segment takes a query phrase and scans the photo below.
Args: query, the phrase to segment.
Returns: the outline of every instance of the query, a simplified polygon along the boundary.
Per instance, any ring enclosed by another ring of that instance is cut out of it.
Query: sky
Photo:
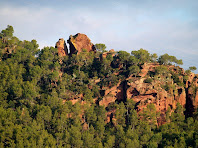
[[[69,35],[74,35],[77,33],[83,33],[87,35],[94,44],[99,43],[103,43],[107,46],[107,50],[113,49],[117,51],[124,50],[130,53],[133,50],[138,50],[142,48],[147,50],[151,53],[157,53],[159,56],[167,53],[183,60],[184,65],[180,66],[186,69],[191,66],[195,66],[198,68],[198,0],[55,0],[0,0],[0,30],[5,29],[9,25],[13,26],[15,31],[13,34],[21,40],[29,40],[36,39],[41,49],[45,46],[55,46],[55,44],[59,38],[69,39]],[[197,69],[194,73],[198,73]]]

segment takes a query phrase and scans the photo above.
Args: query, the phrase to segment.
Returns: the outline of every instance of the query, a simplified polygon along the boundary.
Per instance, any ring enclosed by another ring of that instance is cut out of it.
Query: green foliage
[[[116,85],[119,81],[116,75],[112,74],[111,75],[106,78],[104,78],[100,83],[99,82],[100,86],[105,86],[112,87]]]
[[[101,43],[97,43],[99,44],[95,44],[95,46],[98,51],[104,53],[102,52],[106,52],[105,48],[106,50],[106,45]]]
[[[176,62],[177,65],[183,65],[183,63],[182,59],[178,60]]]
[[[151,62],[157,62],[158,55],[155,53],[151,55]]]
[[[133,66],[130,66],[128,70],[129,70],[129,75],[133,74],[133,76],[134,74],[136,78],[137,74],[141,71],[140,70],[139,66],[135,65],[131,65]]]
[[[113,56],[111,54],[107,54],[106,58],[107,60],[112,62],[113,60]]]
[[[197,69],[195,66],[191,66],[193,67],[189,67],[189,69],[185,70],[185,72],[187,75],[188,77],[191,73],[191,71],[193,71]]]
[[[125,125],[126,127],[125,123],[125,119],[126,109],[124,104],[123,103],[122,101],[118,106],[116,112],[115,116],[116,114],[117,124],[118,124],[124,127]]]
[[[184,82],[186,82],[187,81],[189,77],[186,75],[183,77]]]
[[[148,104],[146,108],[146,109],[143,110],[142,115],[144,121],[148,122],[148,124],[149,124],[151,129],[154,128],[155,128],[157,122],[157,118],[158,114],[157,115],[156,109],[154,105],[155,104]]]
[[[167,83],[161,87],[166,90],[167,91],[168,91],[172,88],[170,84]]]
[[[189,66],[189,70],[193,71],[198,69],[194,66],[190,67]]]
[[[187,75],[188,77],[191,73],[191,70],[187,69],[189,70],[186,70],[185,72]]]
[[[120,62],[122,65],[125,71],[127,67],[125,66],[127,66],[127,62],[130,56],[130,54],[128,52],[124,51],[119,51],[118,53],[118,57]]]
[[[144,80],[144,83],[152,83],[153,79],[152,78],[148,78]]]
[[[123,91],[116,93],[116,95],[122,96],[124,100],[118,99],[114,102],[108,104],[106,108],[100,105],[100,101],[103,100],[104,93],[104,89],[109,89],[119,83],[118,90],[121,86],[126,87],[126,77],[132,74],[136,77],[140,71],[141,65],[146,62],[156,62],[157,56],[156,54],[151,55],[145,50],[132,51],[132,55],[124,51],[119,51],[117,55],[113,57],[109,54],[106,58],[101,58],[96,54],[92,52],[87,52],[85,49],[77,55],[59,57],[57,49],[53,47],[45,47],[40,51],[36,40],[28,41],[21,41],[16,37],[13,36],[14,30],[12,26],[8,26],[6,29],[1,31],[0,36],[0,147],[102,147],[130,147],[198,147],[198,127],[198,114],[196,111],[193,117],[185,118],[184,113],[184,108],[178,104],[175,110],[166,110],[166,119],[167,123],[161,126],[157,126],[158,113],[153,104],[149,104],[141,112],[137,113],[138,103],[131,99],[125,98]],[[169,90],[178,85],[183,85],[183,82],[178,73],[168,71],[167,66],[161,65],[155,68],[155,74],[166,76],[166,80],[170,79],[174,81],[175,85],[170,85],[168,81],[163,83],[165,89]],[[160,57],[161,64],[170,64],[176,62],[181,65],[182,61],[178,60],[173,56],[166,55]],[[98,44],[98,50],[103,53],[106,47],[104,44]],[[143,82],[148,83],[154,83],[153,78],[148,78]],[[198,87],[191,85],[194,95]],[[188,75],[183,75],[184,82],[188,80]],[[197,68],[191,67],[188,71],[194,70]],[[131,78],[132,81],[139,78]]]
[[[162,65],[159,66],[155,68],[155,73],[156,75],[160,75],[167,74],[168,70],[166,66]]]
[[[12,26],[8,25],[6,29],[1,31],[0,35],[0,39],[1,37],[3,40],[4,42],[6,37],[6,39],[9,39],[13,36],[14,30]]]
[[[130,56],[128,60],[128,63],[131,65],[137,65],[139,61],[139,59],[134,56]]]
[[[136,51],[132,51],[131,54],[137,58],[138,60],[139,58],[139,63],[142,64],[144,64],[146,62],[150,62],[151,56],[149,52],[148,54],[148,51],[141,48],[140,50]],[[155,54],[154,57],[156,56]]]
[[[93,92],[93,97],[99,97],[100,96],[100,92],[99,87],[98,85],[95,85],[93,86],[91,91]]]
[[[184,84],[181,79],[180,79],[178,74],[172,72],[172,76],[174,83],[177,83],[177,85],[181,86],[185,85]]]
[[[166,54],[163,55],[159,57],[158,62],[161,64],[167,65],[170,64],[175,63],[179,65],[183,65],[183,63],[181,59],[179,61],[175,56],[171,56],[166,53]]]

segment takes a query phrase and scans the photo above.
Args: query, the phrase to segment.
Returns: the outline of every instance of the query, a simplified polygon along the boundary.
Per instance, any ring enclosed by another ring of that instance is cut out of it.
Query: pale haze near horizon
[[[55,46],[55,44],[59,38],[69,39],[69,35],[74,35],[77,33],[84,33],[90,38],[93,43],[102,43],[106,44],[108,50],[113,49],[117,51],[124,50],[130,53],[133,50],[138,50],[142,48],[147,50],[151,53],[156,53],[160,55],[167,53],[183,60],[184,65],[180,66],[187,70],[189,66],[196,66],[198,69],[198,1],[194,0],[172,0],[162,1],[144,0],[140,1],[120,0],[111,0],[107,1],[103,0],[97,1],[83,0],[58,0],[54,1],[46,0],[20,0],[16,1],[12,0],[4,1],[0,0],[0,30],[5,29],[9,25],[13,26],[15,31],[13,35],[17,36],[20,40],[29,40],[36,39],[41,49],[45,46]],[[197,69],[194,73],[198,73]]]

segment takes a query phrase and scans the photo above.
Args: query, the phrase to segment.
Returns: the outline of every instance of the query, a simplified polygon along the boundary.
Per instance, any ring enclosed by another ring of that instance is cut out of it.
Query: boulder
[[[64,39],[62,38],[60,38],[59,41],[56,42],[55,49],[56,47],[58,49],[58,53],[60,56],[64,56],[68,55],[68,50]]]
[[[79,53],[83,51],[83,49],[85,49],[89,52],[94,51],[96,51],[95,47],[93,43],[91,43],[91,41],[85,34],[77,33],[77,34],[73,36],[71,34],[68,40],[67,39],[67,43],[69,43],[70,55],[74,54],[75,53],[79,54]]]

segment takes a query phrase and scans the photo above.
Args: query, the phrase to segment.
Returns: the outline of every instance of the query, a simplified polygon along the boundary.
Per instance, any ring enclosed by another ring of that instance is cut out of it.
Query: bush
[[[172,73],[172,78],[175,84],[176,82],[178,86],[184,86],[183,82],[179,79],[179,75],[175,73]]]
[[[183,76],[184,83],[185,82],[188,80],[188,76],[187,75]]]
[[[155,68],[155,74],[158,74],[156,75],[161,74],[166,74],[168,71],[167,67],[162,65],[161,65]]]
[[[152,78],[148,78],[144,80],[144,83],[152,83],[153,79]]]

